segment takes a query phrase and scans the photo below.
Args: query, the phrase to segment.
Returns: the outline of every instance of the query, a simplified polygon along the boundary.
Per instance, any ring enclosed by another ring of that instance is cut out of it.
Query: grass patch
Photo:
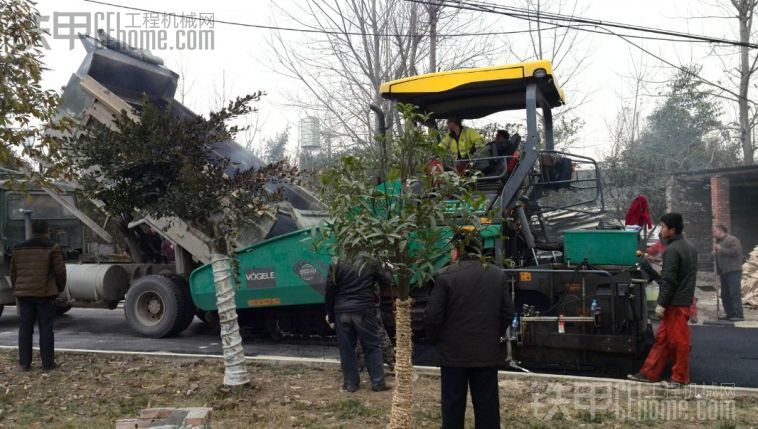
[[[385,414],[385,410],[382,408],[371,408],[359,401],[354,399],[349,399],[330,403],[324,409],[325,411],[334,413],[339,420],[350,420],[365,417],[376,417]]]

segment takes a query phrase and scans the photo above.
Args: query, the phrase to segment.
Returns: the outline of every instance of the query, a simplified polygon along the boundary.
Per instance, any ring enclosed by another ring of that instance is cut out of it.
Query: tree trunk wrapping
[[[411,299],[402,300],[398,299],[395,301],[396,309],[396,344],[395,382],[389,428],[394,429],[410,429],[413,425],[412,411],[413,395],[412,387],[413,379],[411,328]]]
[[[215,252],[212,255],[212,267],[216,291],[216,298],[220,324],[221,339],[225,366],[224,385],[233,386],[249,384],[249,377],[245,365],[245,357],[238,325],[235,300],[235,295],[230,276],[231,269],[229,257]]]

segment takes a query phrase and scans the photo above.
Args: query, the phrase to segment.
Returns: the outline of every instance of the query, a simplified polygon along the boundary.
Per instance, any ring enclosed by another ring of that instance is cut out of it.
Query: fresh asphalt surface
[[[55,343],[58,348],[148,352],[164,352],[221,355],[219,335],[197,319],[180,336],[163,339],[151,339],[138,336],[131,331],[124,317],[123,310],[85,309],[73,309],[56,320]],[[693,384],[734,384],[738,386],[758,388],[758,329],[700,325],[692,327],[693,349],[691,357],[691,375]],[[259,338],[249,338],[243,335],[246,356],[267,355],[315,358],[338,358],[338,353],[334,341],[322,341],[298,340],[281,343]],[[6,307],[0,319],[0,346],[17,346],[17,318],[15,307]],[[413,362],[420,365],[433,365],[433,351],[427,346],[417,346]]]

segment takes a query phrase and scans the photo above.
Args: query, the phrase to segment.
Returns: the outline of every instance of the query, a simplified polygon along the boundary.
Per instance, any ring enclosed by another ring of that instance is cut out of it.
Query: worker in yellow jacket
[[[463,126],[460,118],[448,118],[447,123],[448,131],[440,143],[439,146],[446,150],[453,160],[470,159],[476,151],[484,147],[484,142],[480,134],[474,129]]]

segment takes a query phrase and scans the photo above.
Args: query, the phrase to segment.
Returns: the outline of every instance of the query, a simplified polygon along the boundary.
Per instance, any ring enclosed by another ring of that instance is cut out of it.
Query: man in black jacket
[[[484,266],[476,255],[481,254],[482,243],[479,237],[462,238],[457,236],[453,241],[452,259],[454,263],[438,273],[425,313],[427,336],[430,342],[435,345],[440,356],[442,427],[446,429],[463,428],[468,388],[470,385],[476,428],[500,428],[500,422],[497,366],[501,359],[501,346],[500,339],[513,315],[513,306],[506,285],[506,279],[499,267],[492,265]]]
[[[366,364],[374,391],[388,390],[384,378],[383,359],[376,305],[376,285],[389,286],[389,278],[380,270],[368,264],[360,270],[345,261],[340,261],[331,265],[326,287],[325,299],[328,322],[333,323],[336,331],[344,381],[343,388],[349,392],[356,392],[360,382],[356,354],[356,343],[359,338],[366,357]]]
[[[696,283],[698,257],[696,248],[684,238],[682,231],[684,226],[682,216],[678,213],[668,213],[660,218],[661,236],[667,246],[664,253],[656,315],[661,319],[654,343],[641,369],[637,374],[629,375],[629,379],[644,382],[657,382],[670,361],[673,361],[671,381],[664,383],[664,387],[677,388],[690,383],[689,365],[690,339],[691,334],[688,322],[690,314],[689,308],[693,299]]]

